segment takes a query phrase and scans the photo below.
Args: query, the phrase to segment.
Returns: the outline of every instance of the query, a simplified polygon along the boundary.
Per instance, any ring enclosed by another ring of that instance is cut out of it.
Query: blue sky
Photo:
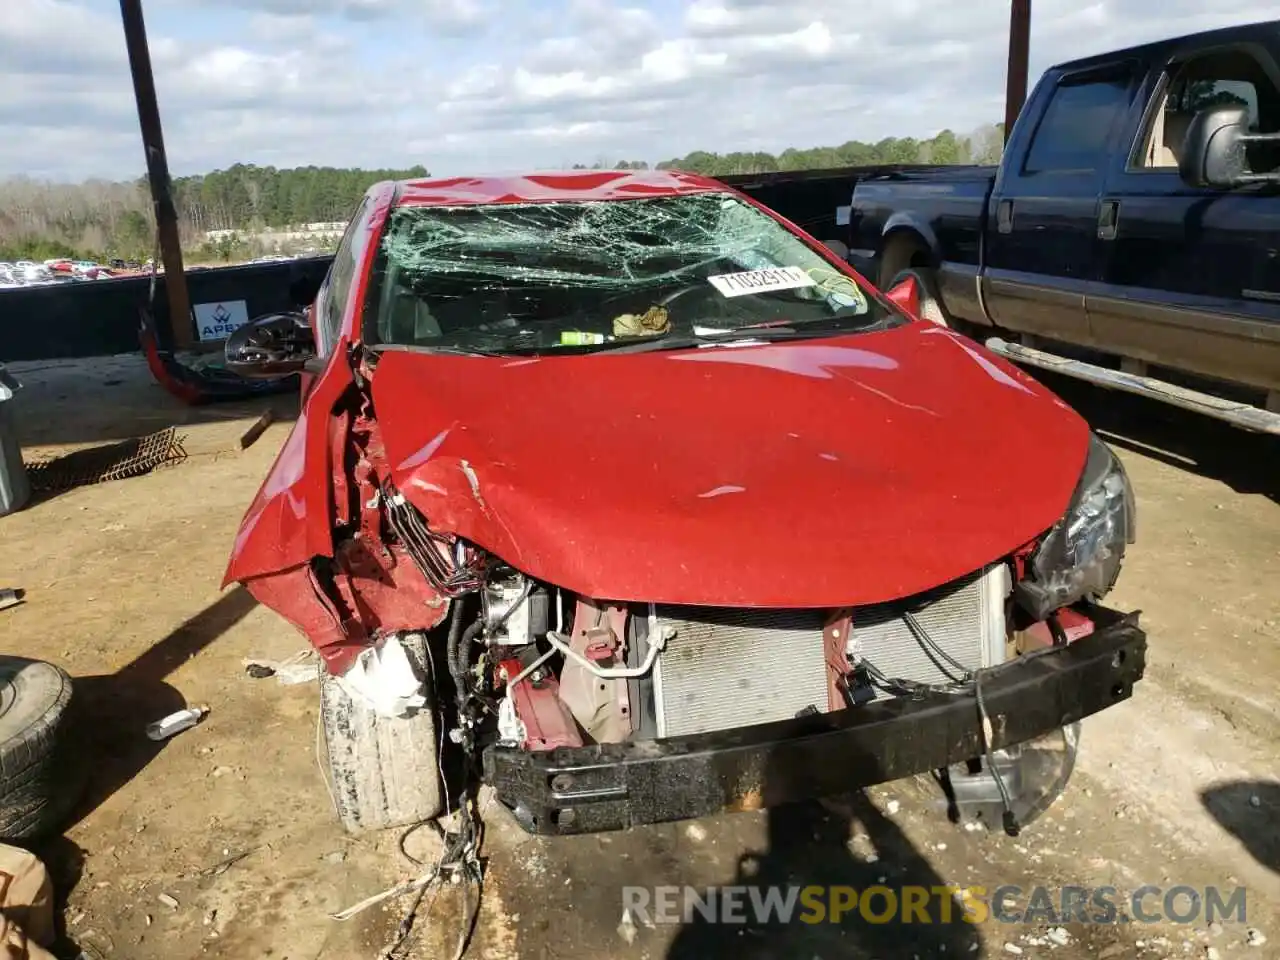
[[[628,159],[656,161],[696,150],[771,150],[905,135],[927,137],[946,127],[964,134],[1002,117],[1008,3],[998,0],[966,4],[903,0],[473,0],[144,0],[168,152],[174,173],[193,173],[234,164],[399,166],[422,163],[435,173],[506,171]],[[64,180],[137,176],[144,167],[116,0],[0,0],[0,174]],[[1280,3],[1214,0],[1036,0],[1032,47],[1034,73],[1050,63],[1150,39],[1251,20],[1280,18]]]

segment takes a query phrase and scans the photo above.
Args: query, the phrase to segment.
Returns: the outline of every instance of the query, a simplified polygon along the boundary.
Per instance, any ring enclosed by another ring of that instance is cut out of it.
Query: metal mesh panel
[[[659,606],[656,611],[661,627],[674,627],[676,633],[659,659],[654,680],[660,738],[725,729],[788,718],[811,705],[827,710],[827,684],[823,648],[824,612],[812,610],[764,610]]]
[[[162,466],[179,463],[186,459],[182,436],[178,436],[173,427],[146,436],[79,450],[51,459],[28,464],[27,470],[32,489],[43,494],[62,492],[77,487],[142,475]]]
[[[901,615],[904,609],[911,610],[930,638],[951,656],[969,669],[990,665],[992,648],[989,634],[1000,608],[993,606],[993,572],[967,577],[944,588],[906,602],[862,607],[855,610],[852,636],[847,649],[852,656],[865,658],[890,677],[925,683],[948,683],[959,671],[944,661],[940,664],[924,648]],[[1001,625],[999,641],[1003,643],[1003,629]],[[878,699],[890,695],[879,691]]]
[[[659,605],[656,609],[659,626],[676,630],[654,670],[654,691],[659,738],[739,727],[789,718],[811,705],[827,710],[827,682],[822,635],[827,611],[679,607]],[[1009,589],[1004,565],[996,565],[924,594],[898,602],[855,608],[847,652],[854,658],[866,658],[887,676],[924,683],[948,683],[957,670],[927,653],[902,616],[909,609],[934,642],[968,669],[984,668],[1004,658],[1004,599]]]

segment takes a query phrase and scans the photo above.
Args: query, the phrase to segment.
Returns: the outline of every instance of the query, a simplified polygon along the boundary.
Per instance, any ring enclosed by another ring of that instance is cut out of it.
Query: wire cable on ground
[[[419,912],[428,891],[433,893],[420,917],[424,920],[429,916],[442,882],[461,884],[465,907],[453,960],[459,960],[465,953],[475,927],[482,888],[483,870],[478,854],[478,836],[471,811],[464,805],[458,812],[458,833],[448,833],[437,820],[416,824],[403,833],[399,841],[401,851],[412,863],[421,863],[405,851],[404,842],[411,834],[424,825],[429,826],[439,834],[444,845],[437,862],[418,877],[403,882],[370,896],[346,909],[330,915],[332,920],[342,922],[386,901],[412,895],[413,899],[403,916],[391,941],[377,954],[378,960],[392,960],[407,942],[419,917]]]
[[[412,895],[413,899],[403,915],[392,940],[378,955],[378,960],[392,960],[409,939],[428,891],[435,887],[421,917],[427,918],[438,895],[438,884],[444,880],[462,887],[464,910],[453,960],[462,960],[475,929],[483,886],[483,866],[479,854],[482,838],[482,815],[477,809],[475,789],[479,779],[472,728],[474,719],[467,710],[478,701],[469,687],[465,652],[483,625],[478,622],[461,631],[460,603],[451,619],[446,660],[455,683],[459,715],[459,743],[463,749],[466,761],[461,801],[454,817],[455,832],[448,832],[437,819],[413,825],[399,837],[399,850],[413,865],[423,865],[406,850],[406,840],[425,824],[435,830],[442,842],[442,852],[434,865],[420,876],[391,887],[331,916],[334,920],[343,921],[387,900]],[[436,757],[443,784],[443,772],[441,758]],[[444,732],[441,728],[439,740],[443,744]]]

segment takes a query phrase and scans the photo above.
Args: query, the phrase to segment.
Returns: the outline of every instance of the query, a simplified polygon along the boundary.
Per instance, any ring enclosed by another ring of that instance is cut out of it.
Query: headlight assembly
[[[1017,585],[1016,596],[1020,605],[1038,620],[1043,620],[1055,610],[1082,599],[1097,600],[1110,591],[1118,576],[1126,545],[1135,541],[1135,507],[1132,489],[1120,461],[1096,435],[1091,435],[1089,452],[1084,471],[1064,517],[1050,530],[1031,557],[1026,578]]]

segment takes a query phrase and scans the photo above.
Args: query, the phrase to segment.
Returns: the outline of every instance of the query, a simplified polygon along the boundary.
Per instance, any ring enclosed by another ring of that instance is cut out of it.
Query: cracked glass
[[[365,313],[367,342],[480,353],[536,355],[546,352],[587,352],[646,342],[657,349],[768,331],[771,339],[827,336],[902,322],[901,318],[776,220],[732,195],[713,192],[640,199],[456,206],[402,206],[391,213],[377,257]]]

